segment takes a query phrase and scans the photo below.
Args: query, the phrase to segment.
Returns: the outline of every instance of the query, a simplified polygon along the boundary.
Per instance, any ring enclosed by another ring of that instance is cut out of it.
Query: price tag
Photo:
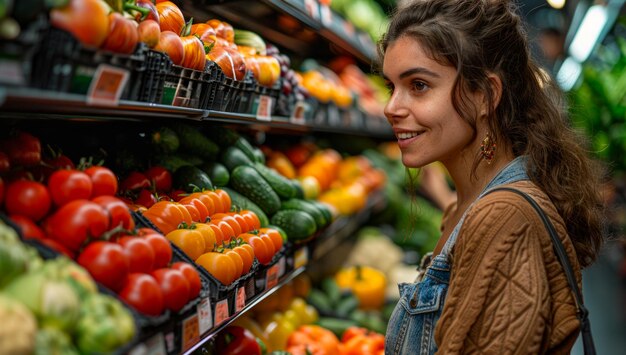
[[[304,266],[308,264],[309,257],[308,253],[308,249],[306,246],[299,249],[295,252],[294,261],[294,266],[296,269]]]
[[[304,101],[297,101],[290,118],[290,122],[296,124],[305,124],[305,114],[308,109],[308,104]]]
[[[352,37],[355,33],[355,28],[353,24],[351,22],[347,21],[343,21],[343,28],[346,34],[350,37]]]
[[[26,82],[22,67],[21,62],[12,60],[0,59],[0,82],[2,83],[18,85],[24,85]]]
[[[199,341],[200,337],[199,330],[199,323],[198,316],[195,314],[182,321],[182,347],[183,351],[188,349]]]
[[[236,312],[240,312],[245,306],[246,296],[245,287],[241,287],[237,289],[235,310]]]
[[[327,27],[331,27],[332,23],[332,12],[329,6],[324,4],[320,4],[319,10],[320,12],[321,22]]]
[[[170,332],[166,333],[164,337],[166,346],[166,350],[168,354],[174,352],[175,348],[176,348],[175,339],[175,335],[173,331],[168,331]]]
[[[267,270],[266,277],[266,290],[268,290],[276,286],[278,282],[279,266],[278,264],[275,264]]]
[[[229,308],[228,301],[229,300],[225,299],[216,304],[215,315],[215,325],[218,325],[223,322],[229,318]]]
[[[197,306],[197,311],[199,326],[199,333],[204,334],[213,327],[212,313],[211,306],[210,302],[208,298],[204,298]]]
[[[166,353],[163,335],[162,333],[158,333],[143,343],[138,345],[129,352],[130,355],[166,355]]]
[[[258,100],[258,104],[256,112],[256,119],[263,121],[271,121],[272,119],[271,115],[273,106],[273,98],[269,96],[265,95],[261,95]]]
[[[279,266],[278,276],[279,278],[283,276],[285,274],[286,266],[286,257],[284,256],[282,256],[279,260],[277,265]]]
[[[308,15],[312,17],[313,19],[318,20],[319,20],[320,14],[319,9],[319,5],[317,0],[305,0],[304,5],[305,3],[305,9]]]
[[[98,65],[98,67],[89,87],[87,95],[87,104],[94,105],[102,105],[117,106],[123,90],[124,89],[129,78],[129,72],[124,69],[104,64]]]

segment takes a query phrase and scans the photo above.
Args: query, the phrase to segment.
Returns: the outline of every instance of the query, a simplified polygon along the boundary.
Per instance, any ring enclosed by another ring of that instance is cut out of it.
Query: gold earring
[[[491,138],[490,134],[488,133],[483,140],[481,144],[481,152],[480,152],[483,158],[487,163],[487,164],[491,164],[492,161],[495,155],[496,149],[496,145],[495,141]]]

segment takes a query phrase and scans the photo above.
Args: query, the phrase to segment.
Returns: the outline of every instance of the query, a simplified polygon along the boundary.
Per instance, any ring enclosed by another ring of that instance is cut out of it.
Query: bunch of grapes
[[[287,55],[281,54],[277,47],[267,43],[267,54],[277,59],[281,67],[281,77],[279,80],[281,86],[278,101],[276,107],[276,113],[281,116],[290,116],[297,101],[304,101],[310,96],[307,90],[302,86],[298,82],[295,71],[291,67],[291,60]]]

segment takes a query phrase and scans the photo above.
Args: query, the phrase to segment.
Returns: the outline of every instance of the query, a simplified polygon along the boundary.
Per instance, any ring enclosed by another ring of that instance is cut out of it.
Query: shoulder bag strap
[[[589,313],[583,303],[582,295],[577,283],[573,269],[564,247],[553,225],[542,209],[532,197],[521,191],[513,188],[504,187],[500,187],[491,190],[487,193],[498,191],[509,191],[518,194],[528,201],[538,214],[545,226],[551,238],[556,255],[563,268],[569,285],[573,293],[577,308],[577,315],[581,323],[581,330],[583,342],[584,355],[595,355],[596,353],[591,331],[590,323],[588,317]]]

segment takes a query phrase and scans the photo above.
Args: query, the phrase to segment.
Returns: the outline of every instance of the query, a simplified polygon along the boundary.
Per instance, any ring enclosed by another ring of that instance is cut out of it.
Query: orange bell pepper
[[[324,350],[319,354],[326,354],[330,355],[339,353],[339,341],[335,335],[329,330],[316,325],[304,325],[299,327],[296,331],[291,334],[287,340],[287,348],[296,347],[300,345],[311,346],[318,345]]]

